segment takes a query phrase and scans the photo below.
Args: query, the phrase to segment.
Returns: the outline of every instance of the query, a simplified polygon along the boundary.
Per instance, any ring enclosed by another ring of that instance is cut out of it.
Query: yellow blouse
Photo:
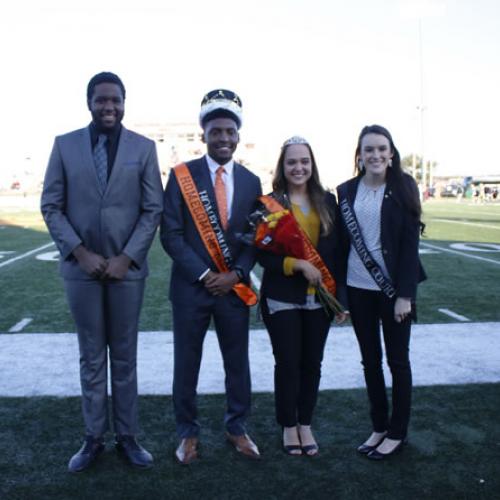
[[[301,228],[302,228],[309,238],[314,246],[317,247],[320,233],[320,219],[316,210],[312,206],[307,214],[304,213],[299,205],[292,203],[291,205],[293,214]],[[283,264],[283,271],[286,276],[290,276],[294,274],[293,268],[297,259],[292,257],[285,257]],[[314,294],[314,287],[309,287],[307,291],[308,294]]]

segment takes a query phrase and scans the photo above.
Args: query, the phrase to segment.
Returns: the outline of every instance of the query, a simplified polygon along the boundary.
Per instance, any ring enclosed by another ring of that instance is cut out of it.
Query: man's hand
[[[72,253],[77,260],[81,268],[88,274],[94,278],[101,278],[106,270],[107,264],[108,266],[106,259],[102,256],[86,249],[83,245],[79,245],[78,247],[74,249]]]
[[[129,268],[132,261],[129,257],[123,254],[119,254],[121,255],[111,257],[107,261],[107,267],[104,274],[103,278],[111,279],[122,280],[125,276]]]
[[[235,271],[216,273],[210,270],[203,279],[204,285],[209,292],[210,293],[215,296],[223,296],[228,294],[231,290],[234,285],[240,281],[237,274]]]

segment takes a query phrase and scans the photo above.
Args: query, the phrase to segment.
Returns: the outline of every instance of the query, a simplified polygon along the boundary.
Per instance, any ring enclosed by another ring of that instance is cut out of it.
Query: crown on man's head
[[[242,124],[242,102],[238,95],[232,91],[225,89],[216,89],[206,94],[202,100],[199,118],[199,123],[203,128],[210,120],[221,117],[227,117],[232,119],[237,123],[237,127],[240,128]]]

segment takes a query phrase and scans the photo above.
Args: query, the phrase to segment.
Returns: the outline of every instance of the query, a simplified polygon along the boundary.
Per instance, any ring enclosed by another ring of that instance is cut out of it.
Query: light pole
[[[424,189],[426,188],[427,182],[427,176],[425,154],[424,127],[424,112],[427,108],[424,104],[424,83],[423,60],[422,28],[422,18],[419,17],[418,23],[419,43],[419,65],[420,87],[420,104],[416,107],[419,111],[420,121],[420,138],[421,160],[421,181]]]

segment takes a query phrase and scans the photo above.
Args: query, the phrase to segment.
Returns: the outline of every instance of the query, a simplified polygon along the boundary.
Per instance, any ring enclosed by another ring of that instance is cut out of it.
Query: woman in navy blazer
[[[409,350],[411,319],[415,319],[415,303],[417,284],[426,278],[418,256],[419,237],[422,225],[418,189],[413,178],[402,171],[399,154],[389,132],[378,124],[362,128],[355,154],[355,177],[337,187],[339,202],[337,231],[340,244],[340,265],[337,274],[339,287],[347,289],[348,307],[361,352],[374,432],[357,450],[372,459],[382,459],[400,449],[405,442],[410,415],[412,383]],[[363,263],[363,253],[356,244],[356,231],[352,232],[349,213],[354,214],[365,245],[379,270],[370,272]],[[382,366],[382,350],[379,323],[382,322],[385,350],[392,377],[392,413],[390,415]]]
[[[308,261],[274,254],[260,250],[257,255],[257,260],[264,269],[261,290],[261,307],[264,321],[269,333],[275,359],[275,400],[277,421],[283,427],[283,447],[287,454],[312,456],[318,454],[318,446],[311,430],[311,422],[317,398],[324,347],[332,318],[319,303],[313,285],[320,285],[321,272]],[[336,199],[334,195],[325,191],[320,182],[317,168],[310,145],[301,137],[292,137],[283,146],[273,180],[273,196],[292,211],[299,224],[308,235],[331,274],[335,276],[336,242],[333,226],[336,208]]]

